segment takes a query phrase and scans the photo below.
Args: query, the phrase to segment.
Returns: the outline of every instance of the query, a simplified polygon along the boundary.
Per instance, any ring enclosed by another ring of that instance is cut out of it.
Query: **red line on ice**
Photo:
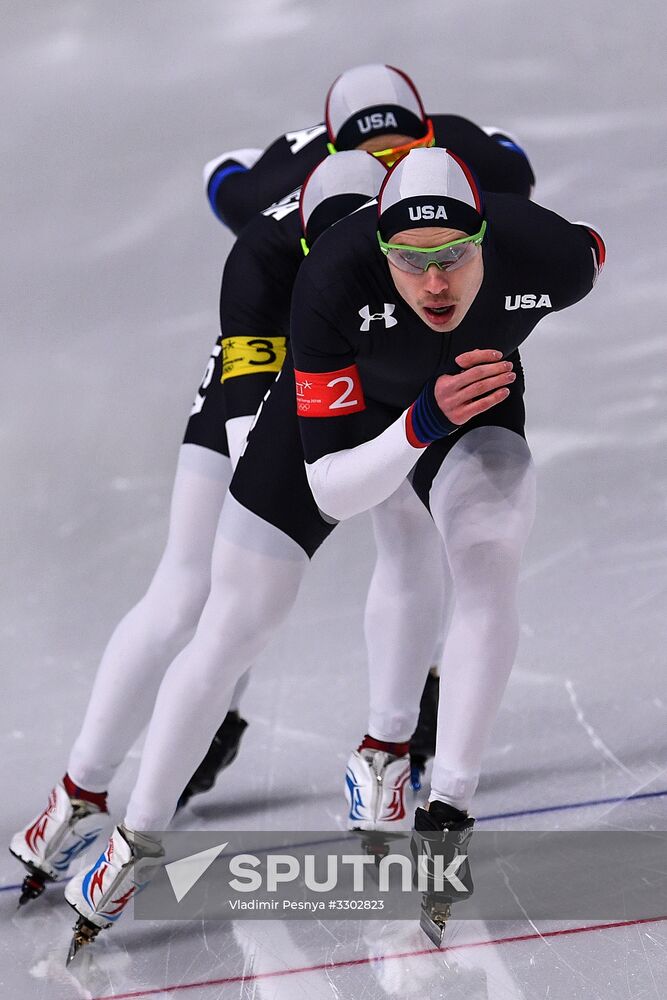
[[[663,922],[667,922],[667,915],[656,917],[606,923],[556,930],[450,945],[440,949],[429,948],[400,953],[346,960],[254,974],[234,976],[188,983],[175,984],[163,987],[94,997],[92,1000],[131,1000],[170,992],[251,982],[263,979],[313,972],[367,965],[374,963],[430,955],[435,955],[475,948],[544,939],[553,937],[562,936]]]

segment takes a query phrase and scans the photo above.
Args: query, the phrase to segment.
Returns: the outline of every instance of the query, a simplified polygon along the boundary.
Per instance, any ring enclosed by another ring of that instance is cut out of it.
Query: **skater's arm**
[[[204,175],[206,193],[213,212],[236,235],[260,212],[302,184],[308,174],[327,154],[325,125],[319,125],[287,133],[276,140],[263,152],[256,150],[237,150],[207,164]]]
[[[245,223],[249,221],[258,209],[254,208],[257,197],[255,190],[257,183],[251,170],[263,153],[261,149],[240,149],[225,153],[206,163],[203,172],[204,189],[210,206],[217,218],[237,235]]]
[[[329,516],[341,520],[374,506],[393,494],[429,444],[455,431],[469,420],[504,400],[515,377],[511,363],[503,361],[500,352],[476,350],[456,357],[459,372],[430,380],[412,405],[379,434],[352,447],[335,447],[350,436],[350,417],[338,418],[327,417],[323,409],[328,386],[351,386],[348,396],[350,401],[363,406],[357,417],[356,436],[371,428],[372,403],[369,411],[364,400],[360,381],[354,368],[315,376],[297,372],[297,405],[306,460],[306,471],[311,490],[320,509]],[[313,388],[303,390],[304,381],[309,382]],[[314,458],[323,447],[329,450]],[[321,401],[312,405],[311,398]]]
[[[342,520],[375,506],[392,495],[409,473],[420,456],[422,446],[411,444],[406,431],[406,413],[403,413],[379,434],[353,447],[328,452],[310,462],[306,459],[306,472],[309,484],[317,505],[324,514],[337,520]],[[307,455],[318,435],[319,427],[314,429],[310,425],[316,422],[302,417],[300,423],[304,450]],[[340,422],[350,421],[351,417],[343,417]],[[297,372],[297,383],[302,376]]]
[[[278,220],[262,213],[246,227],[229,254],[223,273],[220,301],[220,314],[222,359],[221,380],[224,393],[228,436],[231,444],[243,432],[241,442],[245,439],[249,424],[283,364],[289,331],[289,310],[292,285],[303,257],[298,241],[299,222],[295,212]]]
[[[494,126],[482,127],[463,117],[452,115],[433,115],[432,119],[435,127],[436,145],[451,149],[472,166],[481,186],[484,191],[516,194],[529,198],[535,185],[535,176],[527,154],[515,138],[504,129]]]
[[[506,190],[531,198],[536,182],[534,172],[528,156],[516,137],[502,127],[494,126],[486,126],[481,129],[488,138],[500,148],[500,152],[495,155],[501,158],[501,168],[503,175],[506,179]]]

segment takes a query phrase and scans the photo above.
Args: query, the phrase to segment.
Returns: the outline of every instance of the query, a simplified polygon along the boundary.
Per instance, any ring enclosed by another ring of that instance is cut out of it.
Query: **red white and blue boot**
[[[366,736],[357,750],[353,751],[348,762],[345,781],[348,804],[348,829],[352,830],[393,832],[403,829],[406,816],[406,790],[410,781],[409,743],[386,743]]]
[[[120,825],[115,827],[105,849],[92,866],[72,879],[65,890],[65,898],[78,914],[78,918],[67,959],[68,965],[83,946],[93,941],[101,929],[109,927],[121,917],[132,898],[148,884],[150,873],[148,866],[142,866],[141,882],[135,876],[135,862],[152,857],[158,865],[165,854],[158,841]]]
[[[56,882],[67,877],[71,863],[90,847],[104,828],[107,814],[105,794],[86,793],[78,789],[66,775],[50,792],[47,806],[25,827],[14,835],[10,843],[10,852],[25,865],[28,871],[22,886],[19,906],[40,896],[48,882]],[[85,799],[77,796],[86,795]]]

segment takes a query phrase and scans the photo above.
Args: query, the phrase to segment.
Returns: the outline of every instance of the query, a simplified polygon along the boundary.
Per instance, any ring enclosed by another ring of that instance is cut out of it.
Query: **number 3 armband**
[[[295,371],[297,414],[302,417],[318,417],[339,416],[361,411],[366,408],[359,372],[355,364],[343,369],[325,373],[312,373]]]
[[[270,372],[276,373],[281,370],[286,353],[286,340],[285,336],[257,337],[238,336],[232,337],[222,337],[222,370],[221,379],[223,383],[230,378],[259,372],[263,373]]]

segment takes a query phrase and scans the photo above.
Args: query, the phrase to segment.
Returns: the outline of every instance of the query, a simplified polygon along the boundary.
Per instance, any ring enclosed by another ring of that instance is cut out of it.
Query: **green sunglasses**
[[[432,263],[442,270],[453,270],[461,266],[473,257],[476,249],[483,241],[488,223],[484,220],[478,233],[468,236],[434,247],[421,248],[384,241],[378,231],[377,237],[380,248],[390,262],[399,269],[409,273],[424,273]]]

